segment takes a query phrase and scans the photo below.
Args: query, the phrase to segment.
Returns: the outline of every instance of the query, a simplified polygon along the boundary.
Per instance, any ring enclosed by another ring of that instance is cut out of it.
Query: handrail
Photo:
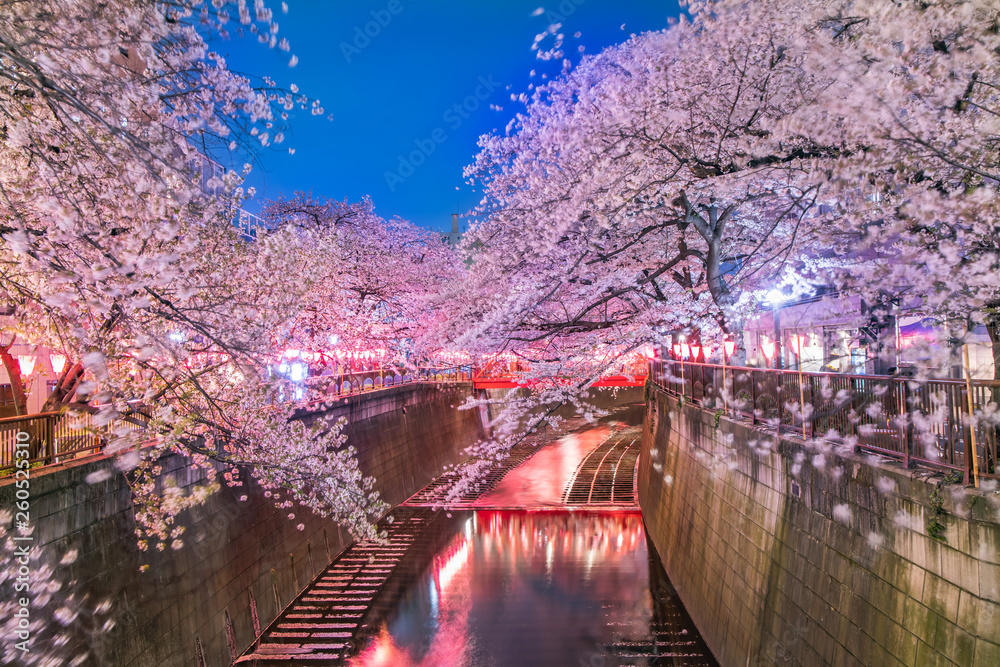
[[[78,456],[102,453],[112,433],[123,427],[132,430],[144,429],[142,420],[136,418],[137,413],[102,426],[96,426],[93,421],[93,413],[86,411],[75,411],[71,413],[51,412],[0,418],[0,477],[15,467],[19,458],[26,461],[32,467],[53,465]],[[17,455],[18,449],[27,450],[27,457]]]
[[[143,421],[149,418],[141,413],[133,413],[100,427],[94,424],[92,411],[79,410],[70,413],[50,412],[0,418],[0,478],[12,473],[18,460],[18,432],[27,433],[20,440],[28,450],[27,461],[32,468],[57,464],[79,456],[103,453],[112,433],[121,428],[136,430],[144,428]],[[468,367],[413,368],[409,374],[401,375],[382,369],[319,377],[329,377],[334,390],[327,389],[328,395],[336,398],[360,395],[402,384],[462,382],[472,380],[472,369]],[[321,399],[307,405],[318,405],[330,399]]]
[[[856,449],[899,460],[907,467],[915,465],[960,472],[966,484],[983,477],[1000,479],[997,463],[1000,439],[997,427],[970,419],[970,407],[973,415],[1000,397],[1000,381],[948,379],[919,380],[905,377],[805,372],[783,369],[765,369],[659,359],[650,363],[651,382],[662,390],[706,408],[715,409],[762,424],[809,439],[818,434],[853,443]],[[806,405],[804,419],[799,403]],[[967,455],[974,447],[975,457]],[[922,433],[914,426],[919,421]]]

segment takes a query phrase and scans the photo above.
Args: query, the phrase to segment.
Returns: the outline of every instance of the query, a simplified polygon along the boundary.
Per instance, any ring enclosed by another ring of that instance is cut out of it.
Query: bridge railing
[[[457,367],[425,367],[414,369],[398,369],[385,368],[351,373],[314,376],[311,380],[320,383],[320,389],[330,396],[345,397],[399,385],[423,382],[472,382],[474,371],[471,366],[459,366]]]
[[[476,388],[514,388],[533,385],[539,382],[538,378],[532,378],[530,365],[520,360],[487,360],[487,361],[474,369],[473,381]],[[641,357],[626,364],[619,375],[603,376],[593,383],[592,387],[623,387],[644,385],[648,370],[646,357]],[[554,379],[559,382],[572,383],[577,380],[569,377]]]
[[[974,417],[990,403],[996,404],[1000,395],[1000,381],[941,379],[918,381],[912,378],[806,372],[727,366],[666,360],[650,362],[651,381],[662,390],[706,408],[748,418],[753,424],[767,424],[778,430],[810,438],[819,435],[854,443],[857,449],[896,459],[908,467],[915,464],[960,472],[967,484],[975,476],[1000,479],[997,460],[1000,449],[999,427]]]

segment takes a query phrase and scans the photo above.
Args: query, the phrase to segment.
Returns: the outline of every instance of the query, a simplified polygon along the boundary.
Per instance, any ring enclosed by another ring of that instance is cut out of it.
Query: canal
[[[608,667],[616,665],[716,665],[672,587],[646,535],[634,495],[635,463],[640,432],[635,424],[612,421],[578,431],[538,449],[516,451],[509,462],[488,476],[489,484],[442,509],[439,505],[446,484],[438,482],[395,510],[384,525],[389,537],[387,544],[356,544],[342,554],[281,614],[240,662],[256,661],[258,665],[314,664],[415,667],[557,665]]]

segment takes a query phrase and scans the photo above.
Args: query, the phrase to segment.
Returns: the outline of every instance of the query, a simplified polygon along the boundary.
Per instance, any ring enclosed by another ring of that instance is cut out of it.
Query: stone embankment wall
[[[87,628],[104,621],[83,616],[74,623],[79,643],[91,649],[89,664],[141,667],[158,665],[196,666],[196,636],[203,647],[206,665],[213,667],[231,664],[224,625],[228,613],[240,652],[251,644],[254,636],[249,602],[253,596],[262,628],[351,541],[349,536],[332,522],[300,509],[278,510],[258,487],[223,488],[205,503],[181,516],[186,527],[181,550],[140,553],[135,545],[132,497],[125,479],[109,459],[101,456],[40,472],[31,481],[31,515],[35,530],[35,550],[57,560],[71,549],[80,554],[72,564],[58,567],[54,576],[80,595],[87,594],[90,607],[103,598],[112,599],[115,627],[109,632],[87,632]],[[400,503],[440,474],[442,467],[462,459],[462,450],[485,435],[478,411],[454,409],[472,393],[468,385],[445,386],[409,385],[342,400],[325,415],[348,418],[348,444],[355,446],[363,472],[376,476],[378,491],[390,504]],[[164,459],[164,476],[172,477],[185,490],[204,481],[188,469],[182,456]],[[10,479],[0,481],[0,508],[13,507],[14,488]],[[106,470],[105,480],[88,484],[87,477]],[[142,564],[151,565],[146,573],[139,572]]]
[[[848,454],[812,461],[812,450],[803,459],[801,441],[766,434],[656,392],[648,408],[638,471],[639,498],[647,530],[679,596],[722,666],[773,665],[959,665],[963,667],[1000,665],[1000,498],[993,489],[965,490],[956,485],[937,485],[941,479],[872,457]],[[943,523],[942,540],[930,536]]]

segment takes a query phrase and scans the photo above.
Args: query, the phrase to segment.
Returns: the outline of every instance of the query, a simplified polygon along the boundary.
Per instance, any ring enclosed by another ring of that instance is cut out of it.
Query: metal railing
[[[330,396],[345,397],[400,385],[424,382],[467,382],[473,380],[473,370],[471,366],[441,368],[422,368],[399,371],[385,368],[344,374],[322,375],[310,377],[311,382],[327,382],[325,393]]]
[[[0,419],[0,476],[11,474],[18,460],[26,460],[31,468],[59,463],[81,456],[100,453],[114,434],[126,430],[132,431],[143,429],[148,421],[147,415],[135,414],[103,426],[96,426],[93,414],[85,412],[64,413],[52,412],[4,418]],[[19,449],[27,453],[17,455]]]
[[[476,388],[496,388],[530,386],[538,383],[538,378],[531,377],[531,367],[526,361],[493,359],[475,368],[473,379]],[[648,370],[646,357],[640,357],[625,364],[619,374],[601,377],[593,383],[593,387],[606,387],[643,386]],[[550,378],[568,384],[577,382],[577,379],[570,377]]]
[[[662,390],[703,407],[749,418],[753,424],[768,424],[778,431],[798,434],[807,439],[817,435],[856,443],[856,449],[899,460],[907,467],[918,465],[961,472],[966,484],[977,473],[979,477],[1000,479],[997,463],[1000,427],[972,417],[1000,398],[1000,381],[939,379],[921,381],[900,377],[832,374],[727,366],[658,359],[650,364],[651,381]],[[975,458],[968,455],[975,447]]]
[[[78,457],[102,453],[114,434],[127,430],[132,431],[146,428],[149,419],[145,414],[136,413],[103,426],[96,426],[93,414],[86,412],[61,413],[52,412],[0,419],[0,477],[12,475],[19,459],[26,460],[32,468],[60,463]],[[440,368],[418,368],[401,374],[385,369],[330,376],[326,391],[331,396],[344,397],[361,394],[398,385],[431,382],[471,382],[473,372],[471,366]],[[18,449],[25,450],[26,454],[17,455]],[[321,380],[327,376],[317,376]]]

